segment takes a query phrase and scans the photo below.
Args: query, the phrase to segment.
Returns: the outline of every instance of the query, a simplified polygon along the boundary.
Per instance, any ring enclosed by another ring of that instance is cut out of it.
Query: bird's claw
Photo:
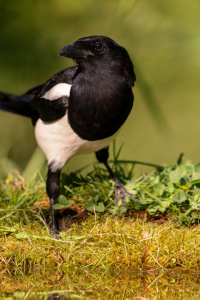
[[[132,194],[127,191],[122,183],[117,179],[115,180],[116,184],[114,188],[115,194],[114,204],[117,205],[118,202],[121,198],[122,206],[125,207],[126,207],[126,201],[125,196],[129,197],[133,199],[136,199],[137,197],[136,195]]]

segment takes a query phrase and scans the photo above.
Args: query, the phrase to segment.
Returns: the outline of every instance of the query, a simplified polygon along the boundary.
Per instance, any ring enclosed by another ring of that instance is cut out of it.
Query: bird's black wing
[[[38,113],[30,107],[30,103],[32,99],[32,96],[30,95],[15,95],[3,92],[0,92],[0,110],[6,111],[12,113],[31,118],[34,124],[36,119],[38,118]]]
[[[65,115],[68,105],[69,94],[62,94],[61,98],[59,95],[57,97],[56,90],[57,88],[60,83],[63,83],[68,85],[72,85],[73,79],[75,75],[78,68],[76,65],[75,67],[71,67],[62,71],[61,71],[54,75],[48,80],[46,84],[42,86],[42,88],[38,94],[32,99],[31,103],[31,107],[38,112],[39,116],[40,119],[45,122],[51,122],[57,120],[61,118]],[[54,88],[54,95],[53,97],[52,95],[50,99],[50,93]],[[33,89],[29,91],[35,92],[34,89]]]
[[[28,91],[23,95],[15,95],[3,92],[0,92],[0,109],[5,111],[31,118],[34,126],[39,117],[45,122],[53,121],[62,117],[66,112],[68,104],[68,96],[66,97],[64,96],[55,100],[51,101],[42,97],[46,92],[55,86],[59,83],[63,83],[72,84],[73,78],[76,72],[78,67],[72,67],[59,72],[51,77],[45,84],[42,84],[33,88]]]
[[[25,95],[33,95],[37,96],[41,91],[45,85],[46,84],[41,84],[27,91]]]

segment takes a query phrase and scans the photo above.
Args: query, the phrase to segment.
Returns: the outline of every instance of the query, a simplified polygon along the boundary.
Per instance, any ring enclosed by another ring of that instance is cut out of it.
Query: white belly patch
[[[67,114],[59,120],[52,122],[48,123],[44,122],[40,119],[36,122],[35,133],[36,139],[39,146],[47,158],[49,166],[51,163],[51,170],[55,172],[57,170],[62,168],[66,162],[70,160],[74,155],[90,153],[95,152],[109,145],[112,140],[116,137],[119,131],[112,136],[101,140],[93,141],[89,141],[81,139],[72,129],[68,121],[68,116]]]

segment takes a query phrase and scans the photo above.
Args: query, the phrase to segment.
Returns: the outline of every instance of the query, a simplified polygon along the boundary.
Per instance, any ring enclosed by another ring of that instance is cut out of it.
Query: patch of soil
[[[162,224],[167,222],[169,221],[169,217],[161,214],[162,213],[158,213],[156,216],[153,216],[148,213],[148,209],[140,211],[141,210],[137,210],[133,209],[127,212],[127,216],[128,216],[135,219],[139,218],[143,219],[145,218],[147,222],[158,223]]]
[[[65,208],[59,211],[57,215],[59,232],[60,231],[65,230],[71,227],[71,225],[75,223],[79,224],[88,218],[93,213],[80,206],[76,205],[72,205],[71,207]]]
[[[59,231],[66,230],[70,229],[72,224],[76,224],[75,223],[79,224],[85,220],[91,215],[94,213],[92,212],[90,212],[83,207],[76,205],[72,205],[71,207],[65,208],[59,211],[56,211],[56,217],[57,229],[58,227]],[[51,220],[50,211],[48,210],[45,215],[45,221],[51,228]]]
[[[69,230],[71,227],[71,225],[76,223],[79,224],[85,220],[90,216],[94,214],[94,213],[87,210],[84,207],[76,205],[72,205],[71,207],[65,208],[61,210],[56,212],[57,227],[59,228],[59,231],[65,230]],[[133,209],[128,211],[126,215],[121,215],[122,218],[126,217],[136,219],[141,218],[139,219],[144,219],[148,222],[161,224],[165,223],[169,221],[168,217],[161,214],[161,213],[156,216],[153,216],[148,213],[147,209],[145,210],[137,210]],[[45,217],[45,220],[49,225],[50,221],[50,212],[48,211]]]

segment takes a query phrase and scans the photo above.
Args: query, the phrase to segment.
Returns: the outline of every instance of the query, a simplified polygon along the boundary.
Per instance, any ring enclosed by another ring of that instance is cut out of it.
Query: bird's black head
[[[113,40],[107,37],[103,36],[91,36],[89,37],[81,38],[74,43],[65,47],[59,52],[59,56],[63,56],[66,57],[71,58],[81,66],[88,67],[93,67],[100,66],[103,68],[110,66],[111,68],[114,67],[120,69],[124,74],[130,85],[133,86],[136,79],[133,69],[133,66],[127,51]]]

